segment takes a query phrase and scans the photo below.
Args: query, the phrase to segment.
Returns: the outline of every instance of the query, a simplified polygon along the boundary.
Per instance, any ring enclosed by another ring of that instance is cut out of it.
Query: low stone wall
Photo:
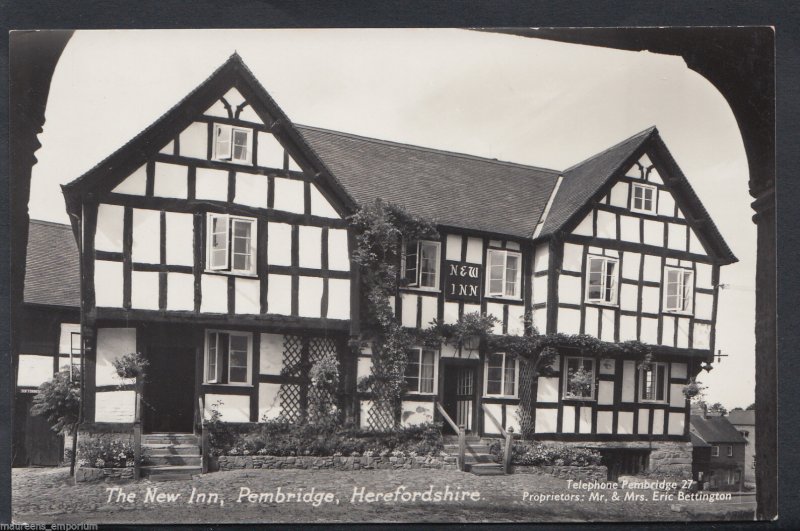
[[[648,475],[667,478],[692,479],[692,446],[690,442],[661,442],[653,444],[654,447],[650,454],[649,465],[647,472]]]
[[[550,475],[560,479],[583,480],[589,480],[606,481],[608,472],[607,467],[603,465],[571,466],[535,466],[513,465],[513,473],[544,475]]]
[[[105,481],[128,480],[132,480],[134,476],[134,467],[120,468],[94,468],[82,467],[75,470],[75,483],[92,482]]]
[[[257,456],[223,456],[211,458],[210,470],[218,470],[222,471],[244,469],[321,469],[344,470],[399,469],[433,469],[454,470],[458,469],[456,456],[428,456],[406,457],[381,456],[367,457],[340,456],[332,457],[317,457],[307,456],[289,457]]]

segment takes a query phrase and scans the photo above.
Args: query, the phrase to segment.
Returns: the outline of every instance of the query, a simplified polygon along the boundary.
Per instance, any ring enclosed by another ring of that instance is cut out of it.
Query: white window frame
[[[409,356],[412,352],[416,354],[418,367],[417,378],[417,386],[416,390],[408,388],[405,393],[421,395],[436,395],[438,392],[437,386],[438,380],[438,357],[435,349],[423,347],[413,347],[407,350]],[[420,383],[422,379],[422,355],[423,351],[427,351],[433,353],[433,366],[432,387],[432,391],[420,391]]]
[[[206,223],[206,265],[205,269],[207,272],[224,273],[249,276],[256,276],[257,248],[257,220],[253,218],[217,213],[208,213]],[[250,225],[250,243],[249,247],[250,263],[250,269],[238,269],[234,267],[233,253],[234,227],[238,223],[246,223]],[[226,234],[225,238],[226,246],[225,264],[214,264],[212,259],[213,245],[213,235],[212,231],[214,218],[226,219]]]
[[[214,123],[213,128],[213,136],[211,140],[213,148],[213,160],[236,163],[249,164],[252,159],[252,143],[253,133],[252,129],[226,124]],[[246,136],[246,152],[244,158],[234,158],[234,139],[236,133],[244,133]],[[227,149],[221,149],[220,145],[227,145]],[[220,139],[227,139],[227,142],[220,142]]]
[[[638,391],[639,395],[637,398],[639,403],[668,403],[669,383],[668,365],[666,363],[654,362],[650,364],[650,371],[649,371],[643,366],[639,368],[638,375]],[[657,378],[657,367],[663,367],[663,385],[664,395],[663,399],[651,399],[643,398],[643,394],[645,389],[645,376],[647,372],[651,372],[654,374],[653,386],[657,384],[655,378]]]
[[[416,256],[415,279],[413,282],[409,282],[406,287],[424,291],[439,291],[440,287],[441,265],[441,243],[437,241],[425,240],[420,240],[414,243],[416,250]],[[436,252],[435,265],[435,284],[432,286],[421,286],[421,265],[422,249],[423,245],[435,247]],[[405,280],[407,269],[407,249],[409,242],[404,241],[403,244],[401,262],[401,277]]]
[[[509,356],[504,352],[494,352],[492,353],[487,353],[484,360],[483,389],[483,397],[506,398],[518,398],[519,394],[519,377],[520,369],[518,359]],[[501,393],[489,393],[488,388],[489,358],[494,355],[498,355],[502,356],[501,375],[500,385]],[[509,360],[514,363],[514,394],[509,395],[504,393],[506,385],[506,372]]]
[[[597,361],[594,357],[578,356],[564,356],[564,362],[562,374],[563,384],[562,395],[564,400],[575,400],[592,401],[596,400],[596,390],[598,378],[598,366]],[[569,390],[569,378],[568,367],[570,359],[578,360],[579,367],[583,365],[583,362],[587,360],[592,362],[592,366],[593,382],[591,386],[591,393],[589,397],[579,396],[573,395]]]
[[[591,254],[587,255],[585,277],[585,303],[612,306],[617,306],[619,303],[619,259],[607,256]],[[600,286],[601,294],[607,293],[607,287],[606,283],[609,276],[607,272],[609,263],[614,263],[614,272],[612,276],[613,288],[611,301],[607,301],[603,295],[601,298],[590,298],[590,282],[589,277],[591,270],[591,263],[596,260],[602,261],[601,283]]]
[[[693,314],[695,285],[694,284],[695,277],[693,269],[671,266],[665,266],[663,281],[664,282],[663,309],[664,313],[671,313],[689,315]],[[678,300],[678,307],[670,307],[668,303],[669,299],[669,274],[673,271],[677,272],[680,276]],[[686,296],[686,286],[689,286],[688,298]],[[685,308],[685,304],[688,299],[688,308]],[[687,276],[689,280],[687,284]]]
[[[638,213],[651,214],[655,215],[657,212],[658,188],[653,185],[635,182],[636,183],[631,183],[631,211]],[[653,194],[652,197],[652,208],[650,209],[644,208],[645,202],[644,190],[651,190]],[[641,200],[643,208],[635,208],[636,194],[636,189],[642,190],[642,195]]]
[[[205,334],[204,360],[204,374],[203,383],[208,384],[234,386],[252,386],[253,348],[253,342],[252,333],[247,332],[212,329],[208,329]],[[230,337],[244,337],[247,341],[247,368],[246,372],[247,378],[245,382],[230,382]],[[228,381],[221,381],[221,375],[222,360],[219,354],[219,334],[228,334],[228,371],[224,378]],[[216,334],[214,347],[216,352],[215,369],[216,373],[212,378],[209,374],[209,366],[212,334]]]
[[[720,456],[719,447],[718,445],[712,445],[711,454],[712,457],[718,457]]]
[[[522,253],[506,249],[495,249],[491,248],[487,250],[485,273],[486,278],[485,285],[486,297],[517,300],[521,300],[521,284],[522,278],[521,274],[522,268]],[[502,288],[500,292],[493,292],[491,289],[491,260],[493,254],[503,254],[503,265]],[[511,295],[506,294],[506,286],[508,279],[508,255],[513,255],[517,258],[518,264],[514,281],[515,289],[515,293]]]
[[[733,457],[733,447],[732,445],[728,445],[728,449],[727,454],[728,457]]]

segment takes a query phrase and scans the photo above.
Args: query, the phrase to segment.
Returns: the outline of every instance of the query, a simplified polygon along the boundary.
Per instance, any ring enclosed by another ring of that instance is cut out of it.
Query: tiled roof
[[[542,237],[558,230],[569,220],[571,216],[587,203],[594,194],[618,171],[623,167],[623,163],[630,158],[651,134],[656,130],[652,127],[564,171],[564,178],[558,190],[541,232]]]
[[[709,444],[724,443],[746,443],[743,437],[729,421],[726,417],[718,416],[712,416],[705,418],[701,416],[691,415],[690,419],[691,427],[699,437]]]
[[[70,226],[37,220],[30,220],[24,292],[24,303],[54,306],[80,307],[80,276],[79,255],[76,241]]]
[[[693,447],[710,447],[711,445],[702,440],[702,439],[693,432],[690,432],[690,439]]]
[[[731,424],[736,425],[755,425],[755,410],[737,410],[729,412],[727,417]]]
[[[559,174],[557,171],[364,137],[312,127],[296,125],[297,129],[351,196],[362,204],[378,198],[400,205],[415,214],[432,219],[441,225],[498,233],[525,238],[531,237],[545,207]]]

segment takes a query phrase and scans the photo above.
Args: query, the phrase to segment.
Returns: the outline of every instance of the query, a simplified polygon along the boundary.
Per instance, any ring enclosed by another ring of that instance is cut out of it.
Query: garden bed
[[[274,456],[256,455],[254,456],[222,456],[211,458],[209,465],[211,471],[227,471],[241,469],[294,469],[317,470],[341,470],[345,471],[358,470],[397,469],[423,469],[458,470],[457,457],[444,455],[438,456],[338,456]]]
[[[117,481],[132,480],[134,477],[134,467],[114,467],[98,468],[80,467],[75,469],[75,483],[83,483],[103,481]]]

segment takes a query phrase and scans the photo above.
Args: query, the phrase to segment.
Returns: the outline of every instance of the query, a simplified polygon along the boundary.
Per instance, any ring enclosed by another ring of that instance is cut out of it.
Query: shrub
[[[601,464],[601,454],[594,450],[559,444],[545,444],[537,442],[515,442],[512,447],[512,464],[517,465],[548,466],[578,466],[597,465]],[[490,452],[496,462],[501,462],[503,455],[503,444],[500,440],[490,444]]]
[[[100,436],[102,437],[81,440],[78,446],[78,461],[81,466],[91,468],[117,468],[134,467],[135,457],[133,445],[130,440],[107,436]]]

